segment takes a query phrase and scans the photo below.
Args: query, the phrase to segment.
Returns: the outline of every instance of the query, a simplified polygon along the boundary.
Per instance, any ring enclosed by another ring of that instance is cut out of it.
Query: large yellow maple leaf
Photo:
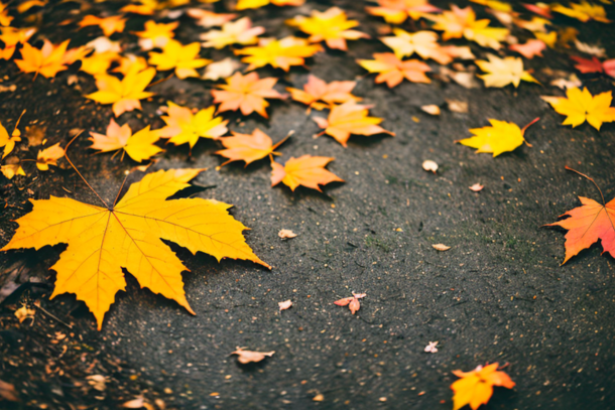
[[[160,71],[164,71],[174,69],[177,77],[183,79],[190,77],[198,77],[199,75],[195,68],[200,68],[212,62],[211,60],[198,58],[201,47],[199,43],[195,42],[184,46],[182,43],[172,39],[167,42],[162,53],[154,52],[150,52],[150,58],[149,63],[156,67]]]
[[[543,97],[543,99],[550,103],[554,110],[560,114],[567,116],[562,125],[571,125],[574,127],[580,125],[586,121],[599,131],[603,122],[615,122],[615,107],[611,107],[612,97],[611,91],[601,93],[594,96],[585,88],[581,92],[580,88],[568,88],[566,92],[567,98],[561,97]]]
[[[249,64],[247,72],[267,65],[289,71],[291,66],[302,65],[305,63],[305,58],[311,57],[317,52],[322,51],[322,47],[317,44],[311,44],[305,39],[290,36],[279,40],[271,38],[265,39],[260,39],[258,46],[247,47],[240,50],[235,50],[235,55],[246,55],[242,58],[242,62]]]
[[[97,320],[99,330],[102,326],[103,320],[118,291],[125,290],[126,282],[122,269],[126,269],[139,281],[140,285],[175,301],[192,313],[184,292],[181,273],[188,270],[163,240],[167,240],[187,248],[194,254],[198,251],[214,256],[218,260],[225,258],[249,260],[270,267],[258,258],[246,243],[242,233],[247,228],[227,213],[231,205],[220,202],[198,198],[166,199],[189,186],[188,182],[200,173],[201,169],[160,170],[147,175],[139,182],[132,184],[124,196],[115,205],[102,207],[80,202],[69,198],[51,197],[47,200],[31,200],[34,210],[15,221],[20,225],[11,240],[1,251],[24,248],[39,249],[48,245],[69,244],[52,268],[58,273],[52,298],[63,293],[74,293],[78,300],[84,301]]]
[[[468,130],[475,136],[456,141],[466,146],[477,149],[476,153],[493,153],[493,158],[505,152],[512,151],[526,142],[524,138],[524,134],[527,128],[539,120],[538,117],[521,129],[518,125],[511,122],[501,121],[493,119],[488,119],[492,126],[488,126],[481,128],[477,128]]]

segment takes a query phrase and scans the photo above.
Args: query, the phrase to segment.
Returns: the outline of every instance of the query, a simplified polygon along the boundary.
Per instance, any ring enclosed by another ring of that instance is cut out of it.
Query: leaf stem
[[[602,192],[600,188],[595,181],[595,180],[587,175],[580,172],[570,167],[566,166],[565,165],[565,169],[572,171],[584,177],[592,182],[596,187],[600,193],[602,198],[603,205],[606,205],[606,203]]]

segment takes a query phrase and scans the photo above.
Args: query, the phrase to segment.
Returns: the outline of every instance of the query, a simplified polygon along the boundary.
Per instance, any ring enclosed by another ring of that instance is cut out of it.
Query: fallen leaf
[[[470,372],[463,372],[459,370],[453,371],[453,374],[461,378],[452,384],[450,388],[454,391],[453,404],[453,410],[458,410],[466,405],[470,406],[472,410],[476,410],[482,405],[486,405],[493,394],[493,386],[501,386],[511,389],[516,385],[504,371],[497,371],[499,363],[494,363],[490,365],[479,366],[474,370]]]
[[[132,111],[135,109],[141,110],[141,105],[139,100],[147,98],[155,94],[153,93],[144,91],[156,74],[155,68],[149,68],[140,72],[135,69],[129,71],[121,81],[117,77],[109,75],[101,75],[96,77],[96,84],[99,90],[85,97],[104,105],[113,104],[112,108],[115,116],[118,117],[125,112]]]
[[[100,152],[107,152],[116,151],[121,149],[135,161],[141,162],[150,158],[164,150],[153,144],[160,139],[159,130],[150,130],[150,126],[145,127],[133,135],[130,127],[127,123],[120,127],[112,118],[106,130],[106,135],[90,132],[91,137],[88,139],[94,143],[89,148],[97,150]]]
[[[196,24],[202,27],[208,28],[210,27],[221,26],[225,23],[230,21],[237,17],[237,14],[217,13],[208,10],[193,8],[189,8],[191,9],[187,9],[187,15],[197,20]]]
[[[422,168],[426,171],[436,173],[439,167],[437,163],[435,161],[429,160],[425,160],[422,164]]]
[[[592,55],[598,57],[604,57],[605,55],[605,49],[601,47],[587,44],[579,41],[580,40],[574,39],[574,43],[577,49],[578,50],[584,53]]]
[[[109,69],[114,62],[120,59],[120,57],[117,53],[110,51],[100,53],[95,53],[88,57],[81,58],[81,66],[79,70],[87,73],[93,76],[102,75],[106,74]]]
[[[610,23],[611,21],[606,18],[606,13],[603,7],[599,5],[592,4],[584,0],[581,0],[580,4],[570,3],[570,9],[560,4],[556,4],[550,9],[553,11],[578,20],[582,22],[586,22],[590,20],[598,21],[604,23]]]
[[[582,83],[577,76],[573,73],[574,74],[570,74],[568,78],[562,78],[556,79],[550,82],[550,85],[552,85],[562,89],[567,89],[581,87]]]
[[[244,364],[253,363],[257,363],[263,360],[267,357],[271,357],[275,353],[274,351],[268,352],[260,352],[244,350],[238,346],[235,351],[230,354],[233,355],[237,355],[239,363]]]
[[[106,387],[107,377],[99,374],[97,375],[90,375],[86,377],[86,381],[87,380],[89,385],[93,388],[98,391],[105,391]]]
[[[312,401],[317,402],[323,402],[325,398],[324,399],[324,395],[319,393],[320,394],[315,395],[312,399]]]
[[[310,74],[303,90],[288,87],[286,90],[291,93],[291,98],[308,106],[317,110],[321,110],[334,104],[341,104],[350,101],[360,101],[361,99],[353,95],[352,91],[356,85],[356,81],[333,81],[328,83]]]
[[[291,239],[297,237],[297,233],[296,235],[292,230],[285,229],[283,229],[279,231],[278,236],[282,239]]]
[[[333,303],[339,306],[348,306],[350,310],[353,315],[360,309],[360,299],[365,297],[366,295],[365,293],[357,294],[353,292],[353,297],[349,297],[340,299]]]
[[[475,77],[474,72],[459,72],[451,70],[445,67],[440,67],[440,73],[446,79],[450,78],[458,84],[468,89],[479,88],[480,86]]]
[[[462,113],[467,113],[469,108],[467,102],[455,100],[448,99],[446,100],[448,108],[451,112]]]
[[[29,319],[34,319],[35,313],[36,313],[35,309],[30,309],[25,306],[27,305],[23,305],[23,306],[15,311],[14,314],[21,324],[24,320]]]
[[[524,70],[522,59],[517,57],[507,57],[501,59],[491,54],[487,55],[488,61],[482,60],[476,60],[476,64],[487,74],[478,75],[485,83],[485,87],[494,87],[501,88],[511,83],[517,88],[522,81],[539,83],[529,72]]]
[[[37,167],[40,171],[45,171],[49,170],[49,165],[57,166],[57,160],[63,157],[65,153],[64,149],[60,147],[60,143],[57,143],[43,150],[40,150],[37,155],[37,159],[36,163]]]
[[[67,40],[58,45],[52,44],[49,40],[45,39],[41,49],[34,48],[27,42],[23,44],[23,48],[20,51],[22,56],[20,60],[14,60],[21,71],[25,73],[35,73],[35,78],[38,73],[47,78],[52,78],[56,76],[58,72],[68,69],[64,61],[64,55],[70,40]]]
[[[432,81],[424,74],[432,69],[425,63],[415,59],[402,61],[392,53],[373,53],[374,60],[357,60],[358,64],[371,73],[379,73],[375,80],[377,84],[385,82],[390,89],[400,84],[404,78],[412,82],[425,83],[429,83]]]
[[[600,130],[602,124],[606,122],[611,122],[615,121],[615,107],[611,107],[612,95],[611,91],[601,93],[593,96],[585,87],[582,92],[579,88],[569,88],[566,92],[567,98],[561,97],[541,97],[549,103],[557,113],[567,116],[561,125],[572,125],[573,128],[584,123],[586,121],[592,126],[598,130]]]
[[[8,401],[12,401],[14,402],[19,401],[18,395],[16,389],[15,391],[14,385],[0,380],[0,397]]]
[[[241,65],[238,61],[228,57],[220,61],[212,63],[207,66],[202,78],[206,80],[210,80],[215,81],[221,79],[225,79],[231,76]]]
[[[260,26],[256,27],[252,27],[252,22],[249,17],[245,17],[233,22],[228,22],[223,25],[221,30],[211,30],[208,32],[200,35],[200,39],[205,41],[203,44],[204,47],[211,47],[219,49],[235,44],[246,45],[254,44],[258,42],[258,36],[265,32],[265,28]]]
[[[242,114],[247,116],[253,112],[256,112],[265,118],[269,118],[266,109],[270,104],[264,99],[283,99],[283,96],[273,89],[279,79],[271,77],[261,79],[257,73],[249,73],[244,76],[237,71],[234,75],[226,80],[227,84],[219,85],[219,90],[212,90],[211,92],[214,98],[214,103],[219,105],[218,112],[241,110]]]
[[[237,10],[243,10],[248,9],[259,8],[271,4],[278,6],[300,6],[304,4],[306,0],[239,0],[236,7]]]
[[[543,57],[542,51],[546,49],[546,45],[543,41],[535,39],[530,39],[524,44],[512,44],[508,48],[519,53],[526,58],[531,59],[536,56]]]
[[[13,150],[16,143],[21,141],[21,131],[18,129],[19,123],[26,110],[24,110],[16,122],[14,129],[10,136],[9,136],[8,132],[4,126],[0,123],[0,148],[3,148],[3,152],[2,159],[9,155]]]
[[[282,182],[289,187],[293,192],[299,185],[322,192],[319,185],[326,185],[332,182],[345,182],[324,167],[335,158],[308,155],[304,155],[298,158],[291,157],[284,166],[276,162],[271,162],[272,170],[271,179],[272,187]]]
[[[328,118],[315,117],[311,118],[317,123],[319,127],[324,129],[323,133],[330,135],[343,146],[346,147],[351,134],[368,136],[382,133],[394,136],[395,134],[384,129],[378,125],[383,121],[381,118],[367,116],[370,107],[372,106],[356,104],[355,101],[349,101],[344,104],[333,106],[330,111]]]
[[[167,45],[169,41],[175,37],[174,31],[178,26],[180,22],[158,23],[152,20],[149,20],[145,22],[143,31],[135,32],[133,33],[139,37],[138,43],[142,50],[148,51],[154,48],[163,48]]]
[[[4,48],[0,49],[0,58],[6,60],[10,60],[13,56],[18,44],[25,44],[36,31],[36,28],[28,28],[22,29],[11,27],[0,27],[0,39],[4,44]]]
[[[431,246],[438,251],[442,252],[447,251],[451,249],[451,247],[440,243],[439,244],[435,244]]]
[[[285,300],[287,301],[280,302],[278,303],[280,312],[284,310],[286,310],[292,307],[292,301],[290,300]]]
[[[501,121],[493,119],[488,119],[492,126],[488,126],[481,128],[477,128],[468,130],[475,136],[460,140],[454,142],[477,149],[476,153],[493,153],[493,158],[505,152],[513,151],[525,142],[524,135],[526,129],[540,119],[536,118],[521,129],[515,124],[511,122]]]
[[[441,110],[440,110],[439,106],[432,104],[428,105],[421,106],[421,110],[431,115],[432,115],[436,116],[441,114]]]
[[[469,187],[469,189],[474,192],[479,192],[483,190],[484,186],[479,183],[476,183]]]
[[[549,32],[551,33],[533,32],[536,37],[536,38],[544,42],[547,46],[551,48],[555,48],[557,44],[558,38],[558,33],[555,31]]]
[[[247,72],[270,64],[274,68],[279,68],[289,72],[290,66],[305,65],[305,58],[311,57],[318,52],[323,50],[319,44],[311,44],[305,39],[290,36],[279,40],[271,38],[265,39],[260,39],[258,46],[246,47],[240,50],[235,51],[235,55],[244,55],[241,61],[248,64]]]
[[[233,161],[245,161],[246,166],[253,162],[271,155],[280,155],[274,150],[287,140],[285,138],[274,145],[270,137],[266,134],[257,128],[250,134],[243,134],[232,131],[233,136],[223,138],[220,140],[226,149],[217,151],[216,154],[230,159],[222,164],[221,167]]]
[[[599,73],[604,72],[603,64],[596,57],[592,57],[592,59],[586,59],[576,56],[569,57],[576,62],[575,67],[578,70],[582,73]]]
[[[454,58],[442,48],[438,43],[438,37],[437,33],[430,31],[418,31],[414,33],[409,33],[403,29],[393,28],[394,36],[380,38],[382,42],[393,50],[395,55],[400,59],[411,56],[416,53],[423,59],[433,59],[440,64],[449,64]]]
[[[137,409],[145,408],[147,410],[155,410],[155,408],[149,403],[146,400],[143,396],[138,396],[134,399],[126,402],[120,406],[124,408]]]
[[[428,345],[424,348],[424,351],[428,353],[437,353],[438,351],[437,347],[438,341],[434,342],[432,342],[430,341]]]
[[[211,60],[198,58],[200,52],[201,46],[197,41],[190,44],[185,45],[171,38],[162,50],[162,53],[154,52],[149,52],[149,63],[154,66],[160,71],[166,71],[174,69],[175,75],[180,79],[184,79],[190,77],[198,77],[199,75],[196,69],[203,67],[212,62]]]
[[[19,163],[15,163],[17,164],[9,164],[0,166],[0,171],[6,178],[10,180],[11,179],[15,176],[18,175],[25,176],[26,174],[25,172]]]
[[[542,16],[548,19],[552,19],[553,17],[550,11],[551,10],[548,4],[540,2],[540,3],[535,4],[531,4],[523,3],[522,4],[526,9],[532,12]]]
[[[220,117],[215,117],[215,107],[213,106],[193,113],[191,109],[177,105],[170,101],[168,103],[167,116],[160,117],[166,124],[166,126],[157,131],[161,138],[169,138],[168,142],[177,145],[188,143],[192,149],[200,138],[218,139],[228,131],[227,124],[229,120],[224,120]]]
[[[1,251],[24,248],[39,248],[66,242],[69,246],[61,253],[60,258],[51,269],[58,273],[52,298],[62,293],[74,293],[78,300],[84,301],[96,318],[100,331],[104,316],[115,299],[115,294],[127,286],[122,268],[131,273],[142,286],[173,300],[194,314],[185,297],[181,273],[187,269],[178,258],[162,240],[166,240],[187,248],[193,254],[199,251],[212,255],[218,260],[225,258],[250,260],[269,268],[267,264],[259,259],[245,242],[242,232],[246,227],[228,214],[229,204],[200,198],[166,199],[191,185],[187,183],[201,173],[201,169],[173,169],[145,175],[140,182],[133,183],[123,197],[111,207],[106,204],[102,207],[79,202],[69,198],[52,197],[47,200],[32,200],[33,210],[16,221],[19,227],[9,243]]]
[[[79,23],[79,27],[81,28],[89,26],[97,26],[102,29],[104,36],[109,37],[115,33],[120,33],[124,31],[126,19],[121,15],[111,16],[102,18],[97,16],[91,15],[86,15]]]
[[[439,12],[440,9],[430,4],[428,0],[377,0],[378,7],[366,7],[366,9],[371,15],[383,17],[387,23],[394,24],[401,24],[409,17],[413,20],[417,20],[425,15],[425,13],[435,12]]]
[[[348,20],[344,11],[337,7],[332,7],[323,12],[316,10],[312,10],[310,17],[298,16],[286,21],[286,23],[297,28],[310,36],[307,40],[312,43],[318,43],[324,40],[330,49],[348,50],[346,40],[356,40],[362,38],[370,38],[366,33],[350,29],[358,26],[359,22],[355,20]]]

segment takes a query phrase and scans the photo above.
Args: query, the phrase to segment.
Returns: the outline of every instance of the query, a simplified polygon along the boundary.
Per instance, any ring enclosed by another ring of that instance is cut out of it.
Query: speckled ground
[[[230,115],[233,130],[250,132],[257,126],[277,141],[294,129],[296,134],[282,148],[282,160],[306,154],[334,156],[330,169],[347,182],[328,186],[323,193],[269,186],[270,167],[265,160],[247,167],[233,164],[216,171],[221,159],[211,154],[219,145],[202,140],[189,156],[186,147],[171,148],[153,168],[208,167],[194,182],[204,188],[190,193],[234,204],[233,215],[252,229],[245,235],[258,256],[274,267],[269,271],[250,263],[216,260],[169,244],[192,272],[184,274],[186,293],[196,317],[166,299],[140,289],[130,276],[128,292],[118,295],[99,334],[87,309],[68,294],[49,302],[50,285],[34,286],[6,301],[0,309],[0,379],[14,383],[31,408],[63,408],[113,408],[140,393],[178,409],[451,409],[453,369],[469,370],[484,362],[501,362],[517,385],[514,390],[498,389],[487,409],[613,409],[615,396],[615,280],[614,261],[594,246],[563,266],[563,232],[542,227],[578,204],[577,195],[600,198],[592,183],[564,169],[567,164],[594,177],[609,199],[615,194],[615,124],[605,124],[600,133],[586,124],[574,129],[559,125],[563,119],[538,97],[562,92],[549,86],[522,84],[519,89],[470,89],[436,80],[430,85],[405,83],[392,90],[375,84],[353,60],[386,50],[376,40],[351,43],[349,53],[328,52],[308,61],[310,72],[328,81],[358,78],[355,93],[374,106],[372,111],[396,137],[352,137],[346,150],[329,137],[311,138],[319,130],[301,105],[290,102],[272,102],[269,121],[254,116],[244,119]],[[110,111],[83,99],[79,90],[66,85],[67,72],[52,81],[18,76],[13,63],[2,63],[0,73],[16,80],[17,92],[0,94],[1,118],[13,118],[28,107],[27,122],[46,126],[50,141],[67,141],[70,128],[105,129]],[[16,226],[10,221],[29,211],[26,199],[67,195],[86,202],[97,200],[65,164],[51,172],[0,183],[6,207],[0,219],[0,244],[9,240]],[[453,143],[494,118],[524,125],[536,117],[542,119],[525,134],[531,145],[494,159]],[[139,113],[126,115],[131,125],[161,124],[154,111],[168,100],[201,108],[210,105],[209,82],[170,80],[153,88],[158,95]],[[104,198],[114,198],[130,161],[89,155],[84,137],[71,148],[75,163]],[[297,10],[269,8],[248,13],[276,36],[293,32],[282,20],[312,8],[336,3],[362,22],[361,28],[374,36],[380,20],[365,15],[359,1],[320,1]],[[47,271],[63,248],[11,252],[0,259],[3,273],[14,263],[25,262],[31,275],[51,284],[54,278]],[[59,319],[73,325],[72,330],[41,312],[33,325],[19,325],[11,313],[21,300],[35,300]],[[600,42],[613,57],[614,26],[590,23],[578,26],[581,41]],[[567,56],[548,50],[543,59],[528,61],[538,79],[548,84],[543,67],[573,71]],[[277,352],[259,365],[241,366],[229,354],[237,347]],[[280,86],[302,86],[309,71],[294,68],[289,75],[265,69],[259,73],[280,75]],[[331,303],[354,292],[368,293],[356,315]],[[89,389],[85,377],[94,374],[109,376],[107,391]],[[605,77],[583,77],[593,93],[613,89]],[[446,110],[445,99],[468,101],[469,113],[459,114]],[[182,18],[179,38],[186,41],[194,38],[194,26]],[[428,103],[443,106],[441,117],[430,117],[419,109]],[[420,164],[428,158],[441,165],[437,176],[423,171]],[[276,234],[282,227],[297,232],[298,238],[282,242]],[[93,81],[80,73],[83,93],[93,90]],[[437,355],[422,352],[429,341],[439,341]],[[279,313],[278,302],[293,299],[292,309]],[[48,34],[57,41],[67,35],[48,26]],[[453,248],[440,254],[430,246],[438,242]],[[467,189],[476,182],[486,186],[479,194]],[[320,403],[311,400],[320,393],[325,397]],[[84,30],[91,39],[98,34]]]

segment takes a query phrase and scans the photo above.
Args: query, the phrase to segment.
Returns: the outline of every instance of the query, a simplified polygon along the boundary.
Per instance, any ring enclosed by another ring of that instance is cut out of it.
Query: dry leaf
[[[409,17],[413,20],[417,20],[425,15],[425,13],[436,12],[440,12],[441,10],[431,5],[428,0],[377,0],[379,7],[366,7],[366,9],[371,15],[383,17],[387,23],[394,24],[401,24]]]
[[[319,45],[311,44],[305,39],[290,36],[279,40],[270,38],[266,39],[260,39],[258,46],[246,47],[240,50],[235,51],[235,55],[244,55],[241,61],[248,64],[247,72],[270,64],[273,68],[279,68],[289,72],[290,66],[305,65],[305,58],[311,57],[323,48]]]
[[[154,52],[149,52],[149,63],[154,66],[160,71],[166,71],[174,69],[175,75],[180,79],[184,79],[190,77],[200,77],[196,69],[205,66],[212,62],[211,60],[198,58],[200,52],[201,46],[197,41],[187,45],[171,39],[162,50],[162,53]]]
[[[92,386],[95,390],[102,391],[100,392],[105,391],[106,387],[107,377],[99,374],[97,375],[91,375],[86,377],[86,381],[87,380],[89,385]]]
[[[202,79],[215,81],[221,79],[225,79],[231,76],[236,70],[242,66],[237,60],[228,57],[220,61],[212,63],[207,66],[205,71],[202,77]]]
[[[411,56],[416,53],[423,59],[433,59],[440,64],[447,64],[453,61],[453,57],[442,48],[438,42],[438,36],[435,32],[429,31],[418,31],[414,33],[410,33],[404,30],[397,28],[393,28],[394,36],[384,37],[380,40],[393,50],[396,56],[400,59]],[[450,48],[454,52],[458,50]]]
[[[45,38],[42,48],[40,50],[33,47],[28,43],[24,43],[21,51],[22,59],[14,61],[22,72],[27,73],[35,72],[35,78],[38,73],[47,78],[54,78],[59,71],[67,70],[64,59],[65,53],[70,40],[67,40],[58,45],[54,45]]]
[[[10,136],[9,136],[8,132],[4,126],[0,123],[0,148],[3,148],[3,152],[2,159],[9,155],[13,150],[16,143],[21,141],[21,131],[18,129],[19,123],[26,110],[24,110],[16,122],[14,129]]]
[[[88,26],[96,26],[100,27],[106,37],[109,37],[116,32],[120,33],[124,31],[126,19],[124,19],[122,15],[112,16],[102,18],[92,15],[86,15],[79,23],[79,27],[82,28]]]
[[[438,169],[439,168],[437,163],[434,161],[430,160],[426,160],[422,163],[422,167],[425,171],[432,172],[435,174]]]
[[[458,72],[451,70],[446,67],[441,67],[439,71],[441,75],[445,77],[445,80],[449,78],[465,88],[471,89],[472,88],[479,88],[480,84],[476,81],[474,72]]]
[[[577,76],[573,73],[574,74],[570,74],[568,78],[562,78],[556,79],[550,82],[550,85],[552,85],[562,89],[567,89],[581,87],[582,83]]]
[[[447,251],[451,249],[451,247],[440,243],[438,244],[433,244],[432,247],[438,251],[442,252]]]
[[[567,116],[562,125],[572,125],[573,128],[584,123],[586,121],[592,126],[598,130],[600,130],[602,124],[606,122],[611,122],[615,121],[615,107],[611,107],[612,95],[611,91],[601,93],[593,96],[585,87],[582,92],[579,88],[569,88],[566,92],[567,98],[561,97],[541,97],[545,100],[550,103],[554,110],[560,114]]]
[[[161,129],[157,131],[161,138],[169,138],[168,142],[176,145],[180,145],[188,143],[192,149],[200,138],[218,139],[228,131],[227,126],[228,120],[224,120],[220,117],[215,117],[215,107],[212,106],[194,113],[189,108],[180,106],[169,101],[168,104],[167,116],[160,117],[167,125]]]
[[[282,239],[289,239],[297,237],[297,233],[296,235],[292,230],[285,229],[283,229],[279,231],[278,236]]]
[[[30,319],[34,319],[35,313],[36,313],[35,309],[30,309],[25,306],[27,305],[23,305],[23,306],[15,311],[14,314],[16,316],[20,323],[23,323],[23,321],[29,318]]]
[[[493,158],[505,152],[512,151],[520,146],[525,142],[524,135],[526,129],[540,119],[536,118],[521,129],[515,124],[511,122],[501,121],[493,119],[489,119],[491,126],[480,128],[470,129],[469,131],[475,135],[470,138],[454,141],[457,143],[477,149],[476,153],[493,153]]]
[[[219,105],[218,112],[241,110],[242,114],[247,116],[253,112],[255,112],[268,119],[266,109],[270,104],[264,99],[280,99],[285,98],[273,88],[279,79],[271,77],[261,79],[257,73],[249,73],[244,76],[237,71],[234,75],[226,80],[227,84],[219,85],[220,90],[212,90],[211,92],[214,98],[214,103]]]
[[[97,150],[100,152],[109,152],[123,149],[134,161],[139,162],[150,159],[155,155],[164,151],[159,147],[154,144],[160,139],[159,130],[150,130],[150,125],[140,130],[133,135],[130,127],[127,123],[120,127],[112,118],[106,130],[106,135],[90,132],[91,137],[88,139],[94,143],[89,148]]]
[[[610,23],[611,21],[606,18],[606,12],[602,6],[593,4],[583,0],[581,0],[581,4],[570,3],[570,9],[560,4],[556,4],[551,7],[552,11],[574,18],[582,22],[586,22],[590,20],[598,21],[604,23]]]
[[[0,39],[4,44],[4,48],[0,50],[0,59],[10,60],[13,56],[18,44],[25,44],[36,31],[36,28],[27,28],[21,29],[12,27],[8,27],[0,27],[1,34],[0,35]]]
[[[598,57],[605,57],[605,49],[601,47],[597,46],[593,46],[586,43],[580,42],[579,40],[575,39],[574,38],[574,42],[577,49],[578,50],[584,53],[592,55]]]
[[[364,293],[358,294],[353,292],[353,297],[349,297],[337,300],[333,303],[339,306],[348,306],[350,310],[353,315],[360,309],[360,299],[365,297],[367,295]]]
[[[319,185],[326,185],[332,182],[345,182],[324,167],[335,158],[306,155],[297,158],[291,157],[284,166],[276,162],[271,162],[272,170],[271,179],[272,187],[282,182],[289,187],[293,192],[299,185],[322,192]]]
[[[274,351],[268,352],[260,352],[244,350],[238,346],[235,351],[230,354],[233,355],[237,355],[239,363],[244,364],[253,363],[257,363],[263,360],[267,357],[271,357],[275,353]]]
[[[483,190],[484,186],[479,183],[476,183],[469,187],[469,189],[474,192],[479,192]]]
[[[304,4],[306,0],[238,0],[236,7],[237,10],[241,10],[257,8],[263,7],[269,4],[272,4],[278,6],[300,6]]]
[[[284,310],[286,310],[292,307],[292,301],[290,300],[285,300],[287,301],[280,302],[278,303],[280,312]]]
[[[202,27],[208,28],[210,27],[221,26],[225,23],[230,21],[237,17],[237,14],[225,14],[215,13],[207,10],[194,8],[189,8],[191,9],[187,9],[187,15],[197,20],[196,24]]]
[[[312,401],[317,402],[323,402],[325,398],[324,399],[324,395],[319,393],[320,394],[315,395],[312,399]]]
[[[530,73],[524,70],[522,59],[517,57],[507,57],[501,59],[489,53],[488,61],[482,60],[476,60],[476,64],[487,74],[477,76],[485,81],[485,87],[495,87],[500,88],[512,83],[517,88],[521,81],[533,82],[538,83],[538,81],[532,77]]]
[[[10,180],[11,179],[16,175],[26,176],[25,172],[19,163],[15,163],[17,164],[9,164],[0,166],[0,171],[6,178]]]
[[[379,73],[374,82],[379,83],[387,82],[386,83],[390,89],[400,84],[404,78],[412,82],[425,83],[429,83],[432,81],[424,74],[432,69],[425,63],[415,59],[402,61],[392,53],[373,53],[374,60],[357,60],[358,64],[371,73]]]
[[[368,116],[369,109],[372,106],[356,104],[356,102],[351,100],[343,104],[334,106],[331,109],[328,118],[315,117],[311,118],[324,130],[321,134],[325,133],[331,136],[343,146],[346,147],[351,134],[367,136],[384,133],[395,137],[395,134],[384,129],[378,125],[384,120],[380,118]]]
[[[142,50],[148,51],[154,48],[164,48],[175,35],[174,31],[178,26],[180,22],[160,23],[156,23],[153,19],[145,22],[143,31],[133,33],[139,37],[138,43]]]
[[[463,372],[459,370],[453,371],[453,374],[461,378],[453,383],[450,387],[454,391],[453,404],[453,410],[457,410],[468,405],[474,410],[478,409],[482,405],[486,405],[493,394],[493,386],[501,386],[511,389],[516,385],[504,371],[497,371],[498,363],[494,363],[490,365],[479,366],[474,370],[470,372]]]
[[[40,171],[45,171],[49,170],[49,165],[57,166],[57,160],[63,157],[65,153],[64,149],[60,147],[60,143],[57,143],[43,150],[40,150],[37,155],[37,159],[36,163],[37,167]]]
[[[212,47],[217,49],[221,49],[234,44],[249,45],[259,42],[257,37],[265,32],[265,27],[252,27],[252,22],[249,17],[244,17],[234,22],[228,22],[223,25],[221,30],[211,30],[208,32],[200,35],[200,39],[205,41],[203,44],[204,47]]]
[[[430,341],[428,345],[424,348],[424,351],[428,353],[437,353],[438,351],[437,347],[438,341],[432,342]]]
[[[317,110],[321,110],[334,104],[341,104],[350,101],[358,101],[362,100],[351,93],[356,85],[356,81],[333,81],[328,83],[310,74],[303,90],[288,87],[286,90],[291,93],[291,98],[308,106]]]
[[[467,102],[455,100],[448,99],[446,100],[448,108],[451,112],[462,113],[467,113],[468,111],[468,104]]]
[[[155,410],[154,406],[153,406],[147,402],[145,398],[142,396],[136,396],[138,397],[134,399],[126,402],[120,406],[124,408],[137,409],[145,408],[147,410]]]
[[[19,401],[18,395],[16,390],[15,389],[13,384],[7,383],[1,380],[0,381],[0,397],[8,401],[12,401],[15,402]]]
[[[58,273],[52,297],[65,293],[73,293],[88,306],[95,316],[100,330],[106,312],[114,301],[116,293],[127,286],[122,268],[127,270],[139,281],[140,285],[175,301],[192,313],[183,289],[182,272],[187,270],[180,260],[162,240],[166,240],[187,248],[193,255],[198,251],[214,256],[218,260],[225,258],[250,260],[266,267],[270,266],[258,258],[246,243],[241,231],[247,228],[228,214],[229,204],[200,198],[166,199],[191,185],[187,183],[201,173],[201,169],[173,169],[145,175],[140,182],[133,183],[123,197],[114,205],[101,207],[66,198],[51,197],[47,200],[32,200],[33,210],[16,221],[19,226],[11,240],[2,250],[29,248],[39,249],[43,246],[67,243],[66,249],[52,268]]]
[[[511,44],[508,49],[518,52],[526,58],[531,59],[535,56],[543,57],[542,51],[546,49],[546,45],[543,41],[535,39],[530,39],[524,44]]]
[[[270,137],[266,134],[257,128],[250,134],[244,134],[233,132],[233,136],[224,138],[220,140],[226,149],[218,151],[215,153],[230,159],[221,165],[222,166],[234,161],[240,161],[242,160],[246,162],[246,166],[255,161],[271,155],[281,155],[275,152],[276,148],[286,141],[286,138],[273,145]]]
[[[434,104],[429,104],[431,105],[427,105],[421,106],[421,110],[422,110],[427,113],[435,116],[440,115],[441,113],[440,107]]]

